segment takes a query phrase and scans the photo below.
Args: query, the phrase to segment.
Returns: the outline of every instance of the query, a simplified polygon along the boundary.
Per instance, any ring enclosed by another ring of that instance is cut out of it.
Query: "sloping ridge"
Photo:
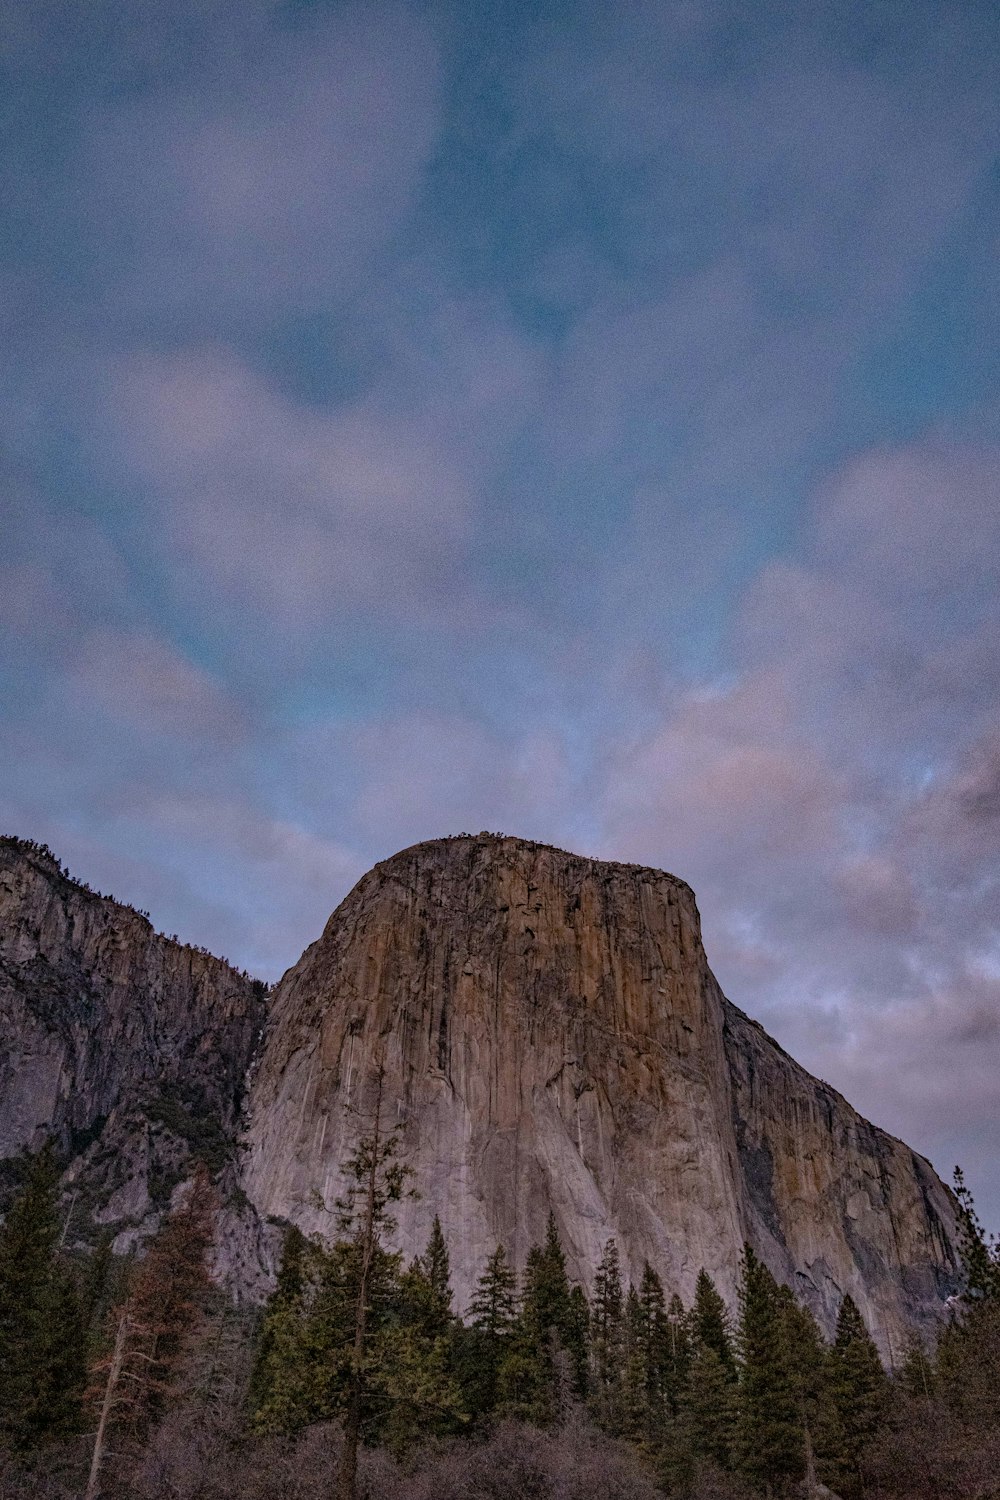
[[[248,1063],[261,1032],[266,1008],[266,986],[205,951],[156,933],[146,915],[72,880],[45,846],[8,836],[0,841],[0,1165],[51,1136],[68,1165],[68,1193],[81,1233],[95,1216],[121,1230],[120,1248],[155,1224],[171,1190],[200,1155],[219,1170],[233,1153]]]
[[[360,881],[276,991],[249,1101],[243,1181],[260,1214],[292,1220],[307,1231],[332,1232],[341,1167],[362,1130],[375,1072],[382,1067],[421,1198],[402,1206],[397,1235],[407,1254],[422,1248],[435,1212],[448,1236],[460,1305],[498,1241],[520,1264],[554,1210],[574,1274],[588,1286],[604,1243],[613,1234],[634,1277],[648,1258],[668,1287],[688,1299],[702,1265],[732,1300],[744,1240],[810,1303],[828,1329],[842,1294],[851,1292],[886,1352],[899,1345],[907,1323],[934,1320],[957,1281],[952,1197],[923,1158],[858,1115],[835,1090],[813,1078],[722,995],[705,959],[695,896],[684,882],[655,869],[587,859],[529,841],[484,834],[420,843],[379,864]]]

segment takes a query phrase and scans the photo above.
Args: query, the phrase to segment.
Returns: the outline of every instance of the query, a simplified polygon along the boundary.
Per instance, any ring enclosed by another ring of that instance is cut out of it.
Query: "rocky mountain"
[[[331,1232],[340,1171],[370,1107],[372,1078],[380,1067],[421,1196],[399,1214],[400,1244],[408,1254],[422,1249],[435,1212],[450,1244],[460,1305],[499,1240],[520,1265],[554,1209],[572,1274],[588,1286],[606,1239],[614,1235],[633,1278],[648,1258],[668,1288],[689,1300],[701,1265],[734,1300],[738,1259],[745,1240],[809,1303],[829,1329],[843,1293],[852,1293],[884,1347],[901,1340],[906,1323],[935,1316],[956,1281],[951,1197],[925,1159],[860,1117],[834,1089],[812,1077],[723,996],[706,962],[694,894],[682,881],[654,869],[590,860],[517,839],[482,834],[419,844],[378,865],[360,881],[273,996],[268,1033],[249,1098],[244,1186],[261,1213],[290,1219],[308,1231]]]
[[[147,916],[72,881],[48,849],[20,839],[0,839],[0,1153],[10,1170],[22,1148],[35,1149],[50,1135],[70,1162],[66,1192],[74,1228],[86,1233],[95,1223],[115,1226],[120,1249],[158,1221],[158,1214],[197,1154],[219,1172],[231,1168],[246,1071],[264,1021],[267,987],[203,951],[157,934]]]
[[[48,852],[12,839],[0,843],[0,1156],[54,1133],[70,1159],[66,1194],[127,1241],[146,1231],[195,1154],[209,1157],[229,1198],[220,1268],[240,1291],[259,1289],[281,1221],[332,1234],[342,1165],[369,1123],[375,1076],[383,1071],[387,1123],[397,1123],[420,1197],[402,1205],[397,1239],[407,1255],[422,1249],[435,1212],[446,1230],[460,1308],[498,1240],[520,1264],[554,1210],[573,1274],[587,1286],[607,1237],[616,1236],[626,1269],[637,1277],[646,1258],[686,1301],[703,1264],[731,1301],[744,1240],[830,1324],[843,1292],[851,1292],[886,1352],[900,1344],[906,1324],[935,1319],[956,1283],[953,1200],[925,1159],[861,1118],[831,1087],[813,1078],[723,996],[706,962],[694,894],[682,881],[654,869],[590,860],[522,840],[483,834],[422,843],[374,867],[333,914],[324,932],[272,992],[210,956],[155,934],[146,917],[72,883]]]

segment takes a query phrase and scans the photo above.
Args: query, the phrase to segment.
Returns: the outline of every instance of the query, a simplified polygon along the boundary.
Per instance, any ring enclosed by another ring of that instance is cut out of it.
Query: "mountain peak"
[[[362,878],[273,996],[270,1028],[249,1101],[246,1189],[262,1215],[290,1219],[308,1232],[332,1233],[342,1165],[354,1147],[369,1082],[381,1068],[421,1197],[399,1213],[400,1246],[407,1255],[420,1251],[437,1214],[452,1245],[456,1290],[464,1297],[498,1242],[519,1265],[554,1211],[573,1275],[588,1285],[607,1238],[616,1238],[627,1271],[638,1277],[647,1259],[669,1288],[688,1300],[701,1265],[734,1297],[741,1249],[748,1241],[780,1278],[796,1286],[828,1326],[846,1290],[890,1339],[914,1316],[931,1318],[954,1283],[953,1212],[947,1191],[920,1157],[864,1120],[829,1087],[812,1078],[721,994],[703,952],[695,895],[681,879],[649,867],[587,858],[530,840],[482,833],[425,841],[385,859]]]

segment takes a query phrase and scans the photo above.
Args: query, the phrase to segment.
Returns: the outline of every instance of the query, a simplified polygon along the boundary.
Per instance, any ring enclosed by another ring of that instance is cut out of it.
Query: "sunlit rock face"
[[[0,856],[0,1158],[11,1159],[23,1148],[36,1149],[50,1136],[68,1162],[67,1199],[81,1229],[92,1216],[119,1229],[122,1247],[155,1226],[174,1186],[182,1180],[195,1156],[204,1155],[220,1170],[232,1154],[247,1067],[263,1026],[266,988],[208,954],[157,934],[143,914],[68,879],[51,853],[18,840],[1,839]]]
[[[501,1241],[520,1266],[554,1210],[573,1276],[589,1287],[604,1242],[613,1235],[634,1278],[647,1258],[670,1290],[689,1300],[702,1265],[734,1303],[740,1251],[746,1241],[811,1304],[829,1331],[842,1293],[851,1292],[886,1352],[899,1347],[906,1323],[934,1318],[956,1283],[952,1198],[925,1159],[861,1118],[833,1089],[811,1077],[723,996],[704,958],[695,896],[682,881],[654,869],[589,860],[525,841],[486,834],[420,844],[378,865],[360,881],[273,996],[268,1032],[251,1087],[243,1163],[244,1186],[261,1214],[288,1219],[310,1232],[333,1233],[342,1166],[368,1122],[376,1073],[383,1069],[387,1119],[401,1125],[403,1150],[420,1197],[401,1205],[397,1242],[408,1255],[423,1248],[434,1213],[440,1216],[450,1247],[460,1310],[489,1254]]]

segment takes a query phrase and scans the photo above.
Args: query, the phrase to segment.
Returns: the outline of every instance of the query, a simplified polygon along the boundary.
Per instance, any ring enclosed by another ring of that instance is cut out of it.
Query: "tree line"
[[[737,1308],[730,1310],[703,1269],[690,1307],[668,1293],[648,1263],[635,1286],[626,1282],[615,1240],[608,1241],[590,1289],[571,1284],[554,1216],[519,1277],[501,1244],[487,1260],[464,1318],[454,1311],[447,1242],[436,1218],[425,1251],[408,1263],[391,1248],[394,1207],[414,1189],[394,1131],[383,1130],[380,1097],[355,1154],[344,1166],[348,1188],[336,1205],[337,1235],[331,1244],[287,1227],[277,1285],[261,1313],[235,1308],[209,1281],[216,1197],[207,1169],[199,1169],[141,1258],[115,1258],[105,1237],[88,1255],[69,1249],[58,1207],[58,1164],[51,1147],[32,1158],[0,1231],[0,1493],[11,1496],[144,1497],[167,1495],[205,1500],[394,1494],[398,1500],[607,1495],[610,1500],[641,1500],[659,1494],[720,1500],[834,1493],[846,1500],[988,1500],[1000,1490],[1000,1254],[984,1233],[960,1173],[956,1183],[967,1285],[931,1348],[913,1335],[898,1370],[887,1372],[856,1304],[844,1297],[832,1341],[748,1246],[742,1256]]]

